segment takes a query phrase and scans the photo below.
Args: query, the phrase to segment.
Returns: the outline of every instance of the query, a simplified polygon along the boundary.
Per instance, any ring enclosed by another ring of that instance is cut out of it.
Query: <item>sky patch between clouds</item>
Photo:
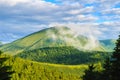
[[[7,42],[12,41],[29,34],[42,29],[45,28],[53,26],[58,26],[62,25],[67,26],[81,34],[80,29],[82,29],[82,32],[85,33],[92,33],[92,35],[99,39],[106,39],[113,38],[117,38],[118,35],[120,31],[120,23],[119,25],[120,19],[120,0],[0,0],[0,32],[1,36],[0,37],[0,41],[5,41]]]

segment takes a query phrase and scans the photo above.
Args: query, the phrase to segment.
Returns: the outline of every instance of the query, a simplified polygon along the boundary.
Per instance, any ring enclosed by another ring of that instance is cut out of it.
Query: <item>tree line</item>
[[[90,63],[94,62],[92,63],[102,62],[106,57],[111,55],[110,51],[108,54],[108,52],[92,51],[81,51],[73,47],[44,47],[46,48],[42,48],[33,50],[25,51],[19,54],[18,54],[14,56],[19,57],[21,58],[30,60],[40,62],[45,62],[59,64],[73,65],[82,64],[86,64]]]

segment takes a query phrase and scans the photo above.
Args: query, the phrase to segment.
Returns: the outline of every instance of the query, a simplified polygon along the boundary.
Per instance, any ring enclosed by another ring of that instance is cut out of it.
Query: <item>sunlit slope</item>
[[[12,75],[12,79],[10,80],[69,80],[73,79],[74,80],[82,80],[81,77],[84,73],[82,72],[88,67],[85,65],[75,65],[77,66],[71,65],[73,66],[69,65],[60,65],[54,64],[35,62],[30,61],[21,59],[19,58],[12,58],[12,57],[7,61],[6,61],[5,65],[10,65],[12,66],[12,70],[16,72]]]
[[[15,54],[21,52],[25,50],[30,50],[46,47],[55,47],[68,46],[72,46],[78,49],[85,50],[103,51],[105,50],[99,43],[99,42],[94,40],[81,35],[75,35],[77,34],[68,28],[66,27],[52,27],[50,28],[49,28],[42,30],[38,32],[36,32],[25,37],[15,41],[11,43],[5,45],[1,47],[0,48],[3,51],[7,53]]]

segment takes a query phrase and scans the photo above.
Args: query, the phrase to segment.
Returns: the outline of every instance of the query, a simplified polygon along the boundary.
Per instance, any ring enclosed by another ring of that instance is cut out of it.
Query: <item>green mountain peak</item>
[[[68,46],[72,46],[78,49],[83,50],[89,50],[100,51],[104,51],[104,49],[99,43],[99,41],[89,38],[86,37],[81,35],[75,35],[77,34],[70,29],[71,28],[65,27],[53,27],[45,29],[44,29],[40,31],[33,33],[27,36],[17,40],[11,43],[4,45],[1,47],[0,48],[2,50],[7,53],[15,54],[19,53],[23,51],[30,50],[39,49],[37,48],[52,47],[57,47]]]

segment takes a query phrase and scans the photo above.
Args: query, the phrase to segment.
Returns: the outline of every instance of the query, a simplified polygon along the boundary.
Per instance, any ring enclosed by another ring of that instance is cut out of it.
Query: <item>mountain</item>
[[[100,40],[100,44],[107,50],[111,52],[111,50],[112,52],[115,47],[116,40],[114,39],[108,39],[106,40]]]
[[[0,45],[2,45],[2,42],[0,42]]]
[[[65,27],[53,27],[49,28],[33,33],[23,38],[17,40],[11,43],[4,45],[1,47],[0,46],[0,50],[4,51],[6,53],[13,54],[11,55],[19,53],[23,51],[25,51],[37,49],[47,47],[57,47],[68,46],[72,46],[80,50],[85,50],[100,51],[105,51],[104,47],[99,43],[99,41],[92,39],[94,38],[90,38],[80,35],[75,35],[77,34],[70,29],[71,28]]]

